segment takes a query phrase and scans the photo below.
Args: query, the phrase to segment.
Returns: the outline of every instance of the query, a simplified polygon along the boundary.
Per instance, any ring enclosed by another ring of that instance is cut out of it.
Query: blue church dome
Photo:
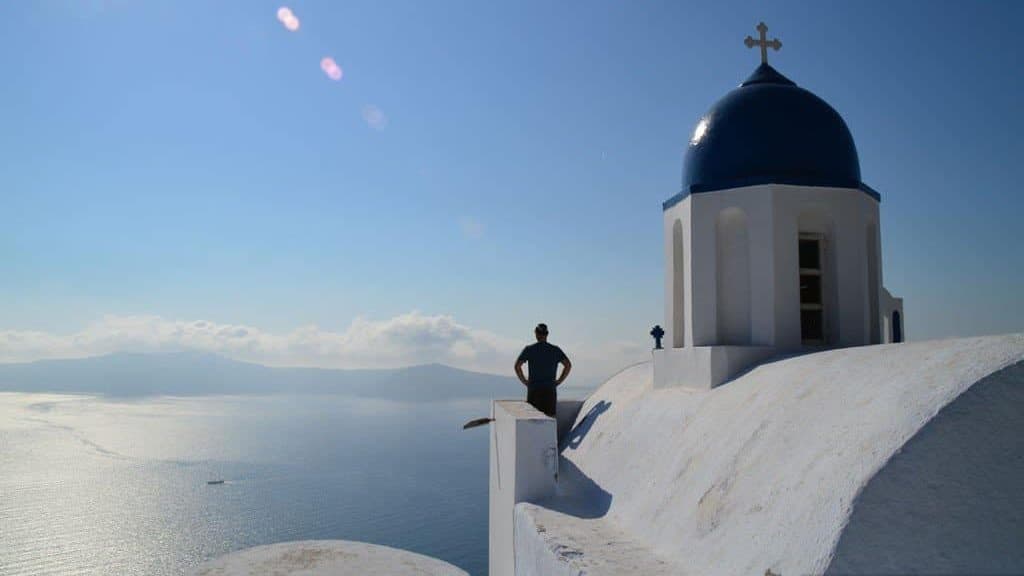
[[[802,88],[765,63],[760,65],[748,79],[721,99],[702,118],[695,129],[685,156],[682,195],[767,183],[858,188],[878,198],[878,194],[862,183],[856,146],[847,125],[838,113],[822,99]]]

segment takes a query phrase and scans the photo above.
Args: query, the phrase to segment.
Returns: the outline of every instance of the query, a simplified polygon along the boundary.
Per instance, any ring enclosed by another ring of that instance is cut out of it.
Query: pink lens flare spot
[[[324,57],[320,62],[320,66],[323,71],[331,80],[338,81],[343,77],[343,71],[331,57]]]
[[[277,12],[277,18],[284,26],[288,31],[297,31],[300,26],[300,21],[288,7],[280,7]]]

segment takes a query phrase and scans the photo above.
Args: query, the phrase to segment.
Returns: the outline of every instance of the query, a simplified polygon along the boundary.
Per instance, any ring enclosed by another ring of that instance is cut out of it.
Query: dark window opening
[[[824,307],[824,300],[822,254],[823,243],[821,237],[805,234],[799,240],[799,290],[801,321],[801,339],[804,345],[825,344]]]
[[[806,343],[823,342],[823,333],[822,310],[801,310],[801,328],[802,338]]]
[[[820,258],[819,241],[815,239],[799,239],[799,267],[802,269],[820,269]]]
[[[803,274],[800,277],[800,300],[801,304],[822,304],[821,275]]]

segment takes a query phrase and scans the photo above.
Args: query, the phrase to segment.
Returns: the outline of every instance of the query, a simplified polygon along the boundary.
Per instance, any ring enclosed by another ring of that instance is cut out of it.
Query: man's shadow
[[[598,417],[610,408],[611,403],[603,400],[601,400],[591,408],[580,422],[569,434],[565,440],[562,450],[567,449],[574,449],[578,448]]]
[[[555,495],[539,503],[543,506],[579,518],[600,518],[607,514],[613,497],[567,458],[560,455],[558,483]],[[595,404],[568,434],[560,447],[562,451],[578,448],[598,418],[611,407],[611,403],[603,400]]]

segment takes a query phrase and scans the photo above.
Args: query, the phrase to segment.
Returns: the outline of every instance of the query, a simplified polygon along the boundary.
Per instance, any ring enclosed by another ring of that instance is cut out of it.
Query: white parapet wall
[[[776,355],[775,347],[749,346],[691,346],[680,348],[656,349],[653,353],[654,387],[659,388],[681,387],[708,390],[720,385],[737,376],[761,362]]]
[[[489,576],[513,576],[515,572],[514,533],[516,503],[543,499],[554,493],[558,470],[557,429],[555,419],[548,417],[523,401],[497,400],[492,403],[492,416],[490,456],[489,548]]]

